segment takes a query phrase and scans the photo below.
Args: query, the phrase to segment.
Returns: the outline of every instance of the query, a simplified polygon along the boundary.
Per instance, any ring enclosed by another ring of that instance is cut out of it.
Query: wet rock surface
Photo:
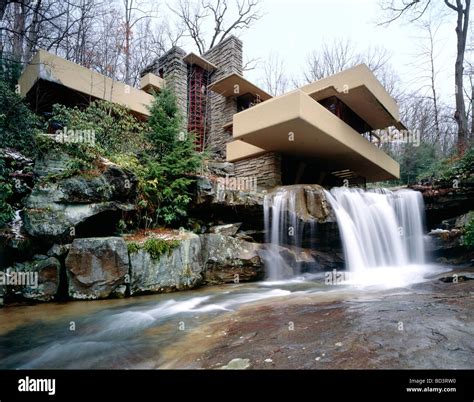
[[[59,285],[61,264],[57,258],[38,255],[34,260],[21,263],[16,263],[11,267],[8,268],[4,271],[9,274],[15,273],[18,277],[27,279],[25,283],[20,283],[13,285],[7,287],[7,297],[10,299],[22,299],[38,301],[50,301],[54,299],[58,291]]]
[[[263,279],[264,275],[264,262],[260,255],[263,249],[263,245],[220,234],[206,234],[201,236],[203,247],[203,258],[205,266],[204,277],[204,282],[208,284],[233,283],[255,281]]]
[[[234,358],[248,359],[248,367],[254,369],[348,369],[352,368],[423,369],[474,368],[474,280],[448,284],[439,279],[452,273],[435,276],[430,281],[407,288],[355,293],[351,291],[338,293],[288,298],[246,307],[197,329],[181,341],[184,345],[192,338],[195,352],[179,356],[176,352],[171,355],[174,360],[165,367],[223,368]],[[172,349],[180,350],[180,343]]]
[[[474,218],[474,211],[470,211],[469,213],[460,215],[450,219],[442,221],[437,227],[429,232],[428,250],[432,253],[437,262],[454,265],[469,264],[473,265],[474,261],[474,249],[465,246],[463,240],[466,225]]]
[[[468,212],[472,209],[474,197],[474,176],[472,173],[469,178],[460,179],[454,179],[450,182],[440,182],[421,185],[413,185],[409,187],[414,190],[422,192],[426,209],[426,216],[428,227],[432,228],[444,220],[452,218]]]
[[[269,193],[268,197],[271,205],[271,198],[283,191],[288,193],[288,197],[293,197],[294,201],[290,203],[285,203],[284,207],[289,209],[283,209],[283,212],[288,212],[295,213],[298,219],[303,222],[313,222],[318,223],[335,222],[335,217],[329,202],[327,200],[324,188],[315,184],[307,185],[294,185],[279,187],[273,192]]]
[[[39,179],[29,196],[25,199],[23,212],[24,228],[30,236],[45,239],[52,242],[73,238],[79,230],[78,226],[82,224],[94,229],[94,219],[101,223],[95,226],[96,229],[105,229],[106,224],[110,235],[120,217],[120,212],[131,211],[135,208],[130,202],[136,194],[136,178],[132,173],[120,168],[109,161],[102,159],[98,162],[99,167],[97,172],[69,177],[63,177],[68,168],[69,157],[64,154],[49,153],[37,160],[34,173]],[[101,221],[100,216],[107,218]]]
[[[187,232],[178,237],[179,245],[175,248],[157,258],[153,258],[148,251],[141,249],[135,252],[130,252],[130,259],[131,281],[130,289],[131,295],[147,293],[167,292],[190,289],[197,287],[201,284],[203,267],[201,253],[202,246],[201,240],[198,235]]]
[[[129,273],[129,263],[127,247],[124,239],[116,237],[109,237],[107,238],[84,238],[74,240],[71,246],[65,262],[68,281],[68,287],[69,297],[77,300],[106,298],[110,296],[125,296],[127,277]]]

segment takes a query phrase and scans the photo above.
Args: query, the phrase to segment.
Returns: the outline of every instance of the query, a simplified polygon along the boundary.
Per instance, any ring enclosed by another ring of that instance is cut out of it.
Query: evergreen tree
[[[195,149],[193,135],[183,130],[183,120],[178,108],[176,97],[170,89],[165,88],[156,95],[150,109],[150,116],[149,120],[150,130],[148,134],[148,139],[153,148],[149,154],[147,163],[148,167],[146,180],[147,186],[145,191],[156,209],[156,221],[168,224],[176,223],[183,220],[187,214],[187,208],[191,200],[191,186],[194,181],[192,176],[200,166],[202,157]]]

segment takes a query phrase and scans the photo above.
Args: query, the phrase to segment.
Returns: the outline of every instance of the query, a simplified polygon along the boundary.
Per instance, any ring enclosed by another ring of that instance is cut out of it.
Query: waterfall
[[[336,215],[346,260],[346,265],[349,270],[356,273],[377,267],[399,267],[411,264],[423,264],[425,260],[424,243],[423,200],[420,193],[410,190],[401,190],[394,192],[383,189],[368,191],[363,191],[359,189],[335,188],[326,194]]]
[[[264,212],[265,240],[269,245],[269,249],[266,257],[267,275],[267,279],[272,280],[282,279],[286,270],[286,264],[279,252],[279,246],[287,237],[289,226],[293,229],[297,226],[296,215],[289,212],[295,210],[295,195],[293,192],[279,191],[272,197],[267,195],[264,200]]]
[[[303,243],[308,247],[308,237],[312,237],[320,216],[314,211],[324,209],[326,203],[331,206],[338,225],[346,263],[346,268],[349,272],[362,275],[369,273],[372,268],[383,267],[393,269],[425,264],[424,239],[424,207],[421,193],[410,190],[401,190],[393,192],[385,189],[364,190],[341,187],[326,191],[315,185],[281,186],[264,198],[264,219],[267,248],[265,259],[268,280],[281,280],[301,273],[298,263],[287,258],[288,250],[300,250]],[[309,247],[315,249],[314,243],[310,242]],[[378,270],[378,274],[389,275]],[[310,231],[304,229],[309,224]]]
[[[268,280],[278,280],[294,276],[300,274],[300,269],[297,262],[290,265],[283,257],[280,246],[284,245],[288,248],[301,249],[302,245],[305,226],[309,227],[310,241],[313,237],[316,225],[316,219],[312,214],[316,207],[317,202],[316,197],[319,186],[304,185],[282,186],[274,192],[266,195],[264,199],[264,210],[265,242],[269,245],[265,258]]]

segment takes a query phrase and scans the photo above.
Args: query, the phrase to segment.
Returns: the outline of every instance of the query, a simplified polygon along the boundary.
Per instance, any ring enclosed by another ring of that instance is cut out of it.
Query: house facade
[[[152,93],[167,85],[175,92],[184,121],[184,129],[195,134],[196,150],[206,150],[212,159],[234,163],[235,177],[254,178],[259,188],[270,188],[280,185],[309,183],[333,186],[347,183],[358,184],[399,178],[399,165],[375,144],[381,141],[376,131],[392,127],[399,130],[405,129],[401,122],[397,105],[366,65],[360,65],[276,97],[272,96],[243,77],[243,59],[242,42],[232,35],[202,55],[187,52],[175,46],[143,70],[140,88],[133,88],[43,51],[38,52],[32,64],[25,71],[19,81],[22,94],[38,109],[38,99],[48,93],[56,102],[63,103],[60,95],[75,102],[81,97],[86,100],[105,99],[124,105],[137,115],[146,118],[149,113],[147,107],[153,99]]]

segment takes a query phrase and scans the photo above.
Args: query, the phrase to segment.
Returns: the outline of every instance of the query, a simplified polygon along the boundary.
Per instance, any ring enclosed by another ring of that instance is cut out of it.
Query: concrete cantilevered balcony
[[[233,136],[236,141],[227,145],[227,161],[234,161],[272,151],[287,154],[315,158],[330,171],[349,169],[370,181],[379,181],[399,178],[399,164],[342,120],[328,110],[309,95],[301,90],[296,90],[279,97],[271,99],[252,108],[233,115]]]
[[[227,160],[232,162],[259,155],[268,152],[276,152],[287,155],[313,159],[328,172],[341,171],[351,171],[369,181],[377,181],[397,179],[400,173],[399,164],[357,131],[352,123],[348,123],[320,103],[328,99],[336,99],[344,105],[356,119],[371,130],[382,129],[393,126],[399,129],[405,129],[400,120],[398,107],[395,101],[365,65],[360,65],[267,101],[234,115],[233,120],[233,142],[227,144]]]

